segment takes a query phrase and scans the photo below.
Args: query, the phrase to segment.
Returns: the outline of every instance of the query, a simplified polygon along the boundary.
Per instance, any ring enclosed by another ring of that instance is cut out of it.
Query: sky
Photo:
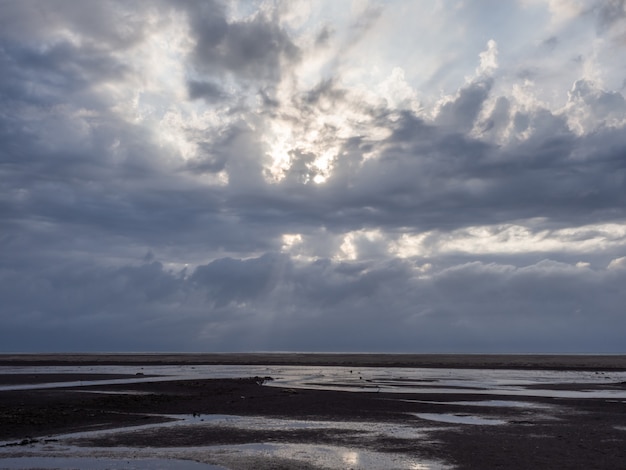
[[[146,1],[0,0],[0,352],[193,351],[329,351],[439,353],[626,353],[626,4],[625,0],[484,0]]]

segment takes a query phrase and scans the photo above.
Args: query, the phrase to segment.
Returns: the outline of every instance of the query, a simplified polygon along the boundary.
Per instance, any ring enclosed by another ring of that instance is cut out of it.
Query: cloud
[[[617,23],[622,22],[626,16],[626,2],[623,0],[608,0],[595,6],[594,10],[596,11],[597,17],[597,28],[599,32],[603,32],[612,27]]]
[[[298,60],[299,50],[287,34],[273,18],[258,12],[251,17],[240,21],[229,21],[226,16],[225,7],[216,1],[206,3],[188,2],[184,6],[196,40],[194,55],[195,62],[201,73],[217,74],[228,72],[235,74],[239,78],[254,80],[263,79],[272,82],[280,80],[283,65]]]
[[[607,269],[613,270],[614,269],[622,269],[626,268],[626,257],[621,257],[619,258],[613,259],[609,264]]]
[[[88,46],[112,50],[128,48],[142,40],[149,29],[141,8],[137,8],[137,4],[117,1],[107,1],[91,4],[85,3],[77,4],[70,0],[56,0],[52,2],[44,0],[26,0],[22,2],[7,2],[3,7],[3,14],[0,24],[5,38],[21,41],[26,38],[31,42],[48,41],[61,38],[68,39],[85,38]]]
[[[586,10],[579,4],[525,2],[500,7],[507,24],[502,28],[484,7],[464,5],[453,11],[432,8],[433,27],[405,29],[403,19],[428,7],[407,4],[351,10],[350,5],[311,4],[304,14],[280,3],[160,2],[151,3],[99,2],[96,6],[58,0],[9,2],[0,22],[0,244],[1,346],[7,350],[239,350],[264,349],[443,351],[623,351],[622,297],[626,179],[626,110],[620,69],[611,58],[614,43],[595,30],[599,21],[619,35],[621,1]],[[470,23],[482,17],[489,26],[480,31]]]
[[[619,127],[623,126],[626,113],[626,101],[621,93],[617,91],[606,91],[601,89],[591,82],[587,80],[582,79],[576,81],[573,85],[571,90],[568,94],[568,105],[571,110],[568,117],[571,126],[579,133],[588,133],[595,130],[599,127]]]
[[[189,97],[192,99],[197,99],[201,98],[206,100],[210,102],[213,101],[218,101],[222,100],[226,98],[225,94],[219,85],[211,82],[207,82],[193,81],[188,82]]]
[[[451,101],[443,103],[439,109],[436,119],[436,124],[452,131],[457,131],[464,134],[469,132],[473,127],[476,119],[479,114],[492,86],[491,80],[478,80],[459,90],[457,96]]]
[[[16,341],[33,341],[30,347],[39,350],[62,347],[68,350],[97,350],[112,345],[125,350],[171,346],[185,350],[253,350],[257,349],[324,350],[435,351],[480,348],[486,353],[504,348],[510,351],[572,351],[572,343],[580,350],[609,351],[620,347],[624,320],[619,305],[624,299],[619,288],[624,281],[624,270],[604,270],[546,261],[523,267],[475,262],[422,273],[409,262],[347,263],[320,260],[308,263],[295,263],[284,255],[265,255],[247,260],[224,258],[199,267],[191,274],[166,270],[159,262],[150,262],[132,267],[104,269],[89,265],[51,268],[28,280],[16,278],[13,272],[1,271],[3,297],[13,305],[1,336],[6,349],[20,348]],[[51,312],[50,305],[56,305],[60,310]],[[82,335],[67,335],[82,330]]]

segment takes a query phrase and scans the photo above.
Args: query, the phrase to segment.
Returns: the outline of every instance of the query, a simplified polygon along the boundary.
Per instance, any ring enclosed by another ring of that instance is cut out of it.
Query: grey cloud
[[[37,273],[3,270],[0,274],[2,281],[2,295],[7,300],[8,312],[3,318],[2,341],[4,350],[27,350],[36,351],[59,350],[108,350],[112,348],[130,350],[155,349],[164,344],[177,348],[184,347],[180,339],[186,334],[190,334],[189,325],[183,325],[181,320],[185,318],[185,299],[178,275],[165,272],[157,262],[140,266],[109,269],[87,264],[41,265]],[[176,309],[179,313],[174,318],[162,313]],[[170,341],[173,335],[177,335],[176,341]],[[166,338],[158,338],[165,333]]]
[[[277,23],[277,19],[258,14],[250,20],[230,22],[226,19],[223,6],[217,2],[208,3],[187,3],[187,12],[197,41],[194,54],[196,62],[204,73],[219,74],[229,72],[240,78],[251,80],[266,80],[273,82],[281,78],[283,65],[299,60],[300,51],[287,34]]]
[[[514,116],[517,122],[525,121],[534,131],[529,139],[501,149],[467,138],[443,133],[437,128],[431,128],[408,116],[394,124],[394,131],[380,161],[368,161],[352,180],[354,187],[359,187],[360,177],[372,173],[362,188],[376,186],[375,194],[380,198],[387,194],[391,195],[403,188],[407,197],[395,201],[406,201],[406,211],[414,212],[425,224],[431,214],[438,214],[440,227],[467,223],[466,216],[477,222],[494,222],[502,217],[511,220],[542,214],[554,220],[564,219],[576,224],[571,218],[582,204],[599,212],[609,208],[621,213],[621,185],[612,175],[624,172],[618,156],[626,144],[619,129],[607,129],[602,132],[606,142],[612,142],[610,156],[598,153],[598,142],[595,135],[577,137],[570,132],[564,119],[545,110],[524,116]],[[505,125],[509,115],[505,101],[496,106],[493,125]],[[393,204],[393,199],[386,205],[379,199],[381,212],[390,215],[402,206]],[[593,185],[595,196],[585,192],[591,181],[597,182]],[[376,207],[372,200],[363,205]],[[578,159],[572,158],[576,152]]]
[[[407,227],[414,231],[504,222],[538,216],[575,225],[618,218],[623,214],[624,200],[623,164],[620,151],[626,144],[618,129],[606,129],[598,136],[573,136],[562,119],[544,110],[514,118],[535,129],[529,140],[501,149],[424,122],[407,110],[390,120],[388,112],[381,112],[375,123],[390,128],[391,136],[382,142],[368,141],[367,136],[346,140],[326,185],[302,185],[312,174],[307,165],[314,156],[295,151],[292,167],[284,181],[276,185],[263,182],[259,134],[243,122],[201,137],[199,157],[187,163],[187,170],[195,173],[228,171],[229,186],[209,188],[191,185],[184,178],[184,172],[161,164],[153,156],[162,154],[139,130],[114,121],[92,129],[92,139],[78,145],[70,140],[72,122],[62,131],[68,145],[53,149],[27,136],[6,137],[20,148],[29,148],[31,163],[14,153],[4,154],[20,166],[6,172],[5,208],[16,216],[27,213],[29,218],[43,217],[60,228],[65,224],[81,227],[79,233],[97,229],[108,236],[119,234],[156,249],[176,241],[198,250],[205,242],[214,250],[252,250],[273,247],[281,233],[307,233],[321,226],[336,234],[368,227],[394,231]],[[315,96],[331,96],[349,103],[349,96],[329,83],[314,89]],[[494,126],[503,126],[509,116],[501,99],[492,117]],[[113,159],[107,148],[117,138],[126,155],[123,160]],[[363,161],[363,152],[378,150],[381,158]],[[85,184],[69,184],[68,177],[80,179]],[[578,159],[571,159],[575,148]],[[608,153],[598,152],[606,146]]]
[[[110,0],[101,1],[89,0],[78,2],[70,0],[25,0],[21,1],[2,1],[3,14],[0,18],[0,28],[3,36],[11,40],[20,40],[25,38],[29,41],[50,40],[49,34],[64,29],[83,35],[91,47],[109,49],[117,49],[126,48],[142,40],[146,32],[146,24],[143,20],[143,15],[136,13],[141,11],[141,3]]]
[[[560,42],[557,36],[552,36],[542,41],[541,45],[546,48],[550,50],[554,50],[559,44]]]
[[[327,46],[330,40],[334,33],[332,28],[328,26],[324,26],[321,30],[317,35],[315,41],[315,47],[323,47]]]
[[[488,122],[481,124],[492,130],[505,128],[512,119],[517,132],[531,131],[527,139],[500,148],[466,136],[453,129],[427,123],[408,111],[393,114],[381,110],[373,124],[389,128],[390,136],[382,141],[369,141],[367,135],[344,140],[331,175],[324,185],[303,184],[314,176],[310,167],[314,155],[294,150],[292,154],[292,164],[284,180],[277,184],[255,183],[251,186],[237,185],[237,196],[226,198],[227,207],[241,216],[240,223],[264,221],[273,226],[294,225],[296,233],[322,226],[336,233],[368,227],[389,230],[410,227],[414,230],[447,229],[469,225],[500,223],[532,217],[545,217],[550,221],[577,225],[619,218],[624,215],[621,149],[626,147],[623,134],[619,129],[606,128],[599,134],[576,136],[570,131],[564,118],[541,109],[526,113],[512,114],[506,98],[500,98]],[[329,91],[334,85],[326,83],[312,92],[316,99],[302,101],[303,121],[309,113],[315,115],[316,100],[322,90],[346,104],[357,106],[345,92]],[[231,145],[242,135],[237,131],[214,148],[214,155],[225,155],[221,161],[243,154]],[[256,135],[250,132],[245,139],[249,155],[254,152]],[[376,151],[381,157],[364,161],[362,153]],[[465,126],[472,121],[463,118]]]
[[[447,103],[442,106],[436,119],[436,123],[441,126],[463,133],[470,131],[475,123],[475,120],[482,108],[482,106],[488,96],[493,83],[491,79],[481,79],[474,82],[459,91],[458,95],[454,101]]]
[[[0,334],[4,349],[20,349],[14,338],[19,337],[22,349],[37,350],[63,347],[67,350],[94,350],[112,344],[125,351],[143,348],[186,350],[282,350],[455,351],[541,351],[545,352],[620,351],[624,344],[620,333],[626,326],[620,307],[625,302],[622,286],[626,270],[591,270],[546,260],[526,267],[474,262],[433,272],[430,276],[416,278],[409,262],[343,264],[324,260],[298,265],[283,255],[267,255],[250,260],[223,259],[198,267],[190,277],[166,270],[157,261],[131,267],[104,269],[93,266],[51,267],[25,279],[5,269],[0,272],[2,293],[11,314]]]
[[[289,277],[291,266],[288,259],[283,256],[267,254],[259,258],[249,260],[223,259],[218,260],[208,265],[199,266],[189,280],[207,292],[208,301],[218,307],[222,307],[232,302],[255,302],[261,300],[260,297],[271,295],[271,291],[276,288],[276,284]]]
[[[279,108],[281,104],[279,100],[275,98],[275,90],[270,87],[264,87],[259,90],[259,94],[262,100],[264,109],[268,110],[277,109]]]
[[[15,107],[21,100],[25,105],[42,106],[66,105],[71,97],[90,105],[102,105],[102,102],[98,103],[98,97],[88,95],[90,89],[99,83],[121,81],[130,73],[129,67],[110,56],[108,52],[88,45],[80,47],[66,42],[59,42],[44,49],[34,46],[29,46],[14,42],[5,41],[0,47],[0,64],[5,72],[0,80],[1,99],[5,105]],[[20,112],[19,108],[14,110]]]
[[[346,95],[346,91],[336,86],[333,78],[322,81],[310,90],[305,93],[303,99],[304,103],[311,105],[315,105],[319,104],[321,100],[325,99],[331,104],[340,101],[344,101]],[[302,103],[298,103],[299,106]]]
[[[384,7],[379,4],[368,4],[363,10],[353,23],[352,22],[351,28],[354,35],[352,39],[353,44],[357,42],[373,27],[384,12]]]
[[[626,17],[626,0],[604,0],[593,7],[591,10],[595,12],[597,16],[597,31],[603,34],[606,30],[611,28],[614,24],[624,20]]]
[[[509,125],[511,108],[509,100],[505,97],[500,96],[496,101],[494,108],[489,116],[481,125],[482,129],[481,130],[484,134],[500,135],[503,130]]]
[[[211,82],[201,81],[192,81],[194,80],[188,82],[188,91],[190,99],[203,99],[209,102],[221,101],[227,98],[227,96],[219,85]]]
[[[597,88],[594,84],[587,80],[582,79],[575,82],[569,94],[569,100],[572,101],[579,99],[592,108],[598,119],[602,119],[603,117],[607,117],[611,114],[616,114],[620,116],[626,112],[626,101],[621,93],[614,91],[608,92]]]

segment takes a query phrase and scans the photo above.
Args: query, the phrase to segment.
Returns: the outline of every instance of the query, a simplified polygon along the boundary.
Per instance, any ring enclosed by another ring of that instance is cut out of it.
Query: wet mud
[[[131,449],[135,457],[187,458],[228,468],[369,468],[544,469],[610,469],[623,468],[626,461],[626,400],[619,393],[626,392],[626,384],[621,380],[602,383],[554,383],[541,385],[555,391],[554,396],[537,396],[532,394],[539,385],[528,383],[517,396],[473,393],[472,389],[449,389],[444,393],[424,389],[419,394],[363,388],[359,391],[322,390],[276,386],[265,376],[235,379],[200,379],[67,387],[63,388],[0,391],[0,469],[2,460],[46,452],[51,456],[62,448],[81,455],[118,457]],[[610,390],[618,393],[615,398],[570,398],[559,393],[582,391]],[[55,376],[53,381],[77,379],[70,374],[63,377]],[[14,383],[18,379],[4,377],[4,383]],[[319,456],[325,451],[328,462]],[[530,396],[521,396],[526,388]]]

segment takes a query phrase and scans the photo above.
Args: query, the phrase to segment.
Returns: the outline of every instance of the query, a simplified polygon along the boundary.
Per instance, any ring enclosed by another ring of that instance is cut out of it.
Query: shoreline
[[[31,366],[72,366],[121,365],[137,366],[142,365],[224,365],[317,366],[374,367],[408,368],[506,369],[537,370],[563,370],[626,371],[626,354],[604,355],[598,354],[431,354],[361,353],[286,353],[279,353],[0,353],[0,366],[26,367]]]

